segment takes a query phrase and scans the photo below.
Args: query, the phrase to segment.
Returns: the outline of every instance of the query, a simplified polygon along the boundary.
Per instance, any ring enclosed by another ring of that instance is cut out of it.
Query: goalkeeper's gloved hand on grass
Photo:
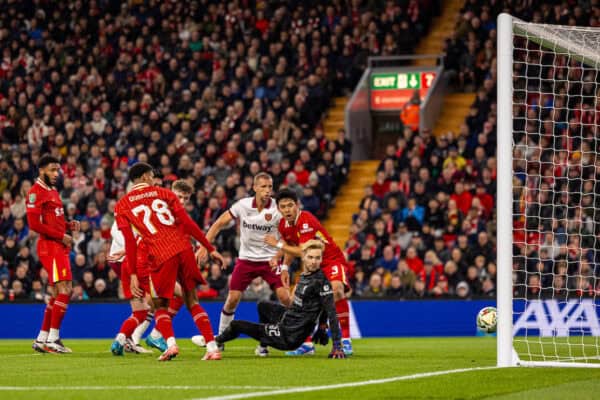
[[[327,333],[327,325],[325,324],[320,324],[319,327],[312,337],[313,342],[324,346],[325,344],[326,346],[329,341],[329,337]]]
[[[343,351],[341,343],[339,341],[335,341],[337,342],[334,342],[332,350],[328,356],[328,358],[337,359],[343,359],[347,357]]]

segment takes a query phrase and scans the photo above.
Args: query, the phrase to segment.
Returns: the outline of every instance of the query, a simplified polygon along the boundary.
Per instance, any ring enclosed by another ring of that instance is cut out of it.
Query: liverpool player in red
[[[316,238],[324,242],[325,246],[321,267],[326,277],[332,284],[337,315],[341,327],[343,351],[347,355],[351,355],[353,351],[350,337],[349,318],[349,305],[345,293],[349,286],[346,276],[346,261],[343,253],[314,215],[309,212],[300,210],[296,193],[290,190],[284,189],[279,192],[276,197],[278,208],[283,217],[279,224],[279,232],[283,240],[278,240],[275,236],[267,235],[264,240],[266,244],[281,249],[284,253],[284,261],[281,267],[282,273],[282,280],[289,281],[289,273],[285,272],[294,257],[301,257],[302,253],[301,244]],[[295,351],[286,353],[292,355],[314,354],[314,346],[311,341],[307,341]]]
[[[117,224],[125,239],[125,247],[130,271],[136,271],[137,247],[132,228],[135,228],[146,244],[151,268],[149,284],[155,310],[156,327],[166,340],[169,348],[159,357],[159,361],[167,361],[177,356],[179,352],[174,335],[171,317],[168,312],[168,304],[173,295],[176,281],[187,282],[192,280],[190,268],[182,268],[183,265],[196,265],[196,260],[187,232],[204,246],[212,257],[223,264],[223,258],[208,241],[200,229],[185,211],[174,193],[167,189],[152,186],[154,175],[152,167],[145,163],[137,163],[129,169],[129,178],[134,184],[131,191],[117,202],[115,210]],[[131,290],[134,296],[141,297],[145,294],[140,288],[137,274],[131,273]]]
[[[49,155],[43,155],[38,162],[39,176],[29,192],[27,199],[27,218],[30,229],[39,234],[37,249],[39,258],[49,277],[49,284],[53,287],[52,296],[45,309],[41,330],[32,346],[34,350],[41,352],[70,353],[70,349],[64,346],[60,338],[59,330],[68,306],[72,289],[72,278],[69,258],[69,254],[73,241],[71,235],[67,234],[67,225],[73,231],[79,230],[79,224],[76,220],[66,224],[63,206],[58,191],[54,188],[59,174],[60,165],[58,159]]]

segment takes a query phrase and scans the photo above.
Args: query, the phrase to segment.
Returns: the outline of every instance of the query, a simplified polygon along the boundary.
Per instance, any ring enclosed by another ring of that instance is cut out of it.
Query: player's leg
[[[49,332],[47,342],[47,348],[51,351],[59,353],[71,353],[70,349],[64,346],[60,338],[60,328],[65,315],[67,311],[71,296],[72,290],[72,278],[68,252],[53,254],[52,272],[53,272],[52,279],[55,284],[55,300],[53,305]]]
[[[53,305],[55,300],[55,296],[53,287],[49,285],[48,290],[51,297],[48,303],[45,308],[41,328],[37,337],[32,344],[32,348],[36,351],[43,353],[47,352],[46,348],[46,344],[50,328],[52,311]]]
[[[257,306],[259,316],[259,320],[261,324],[275,324],[281,319],[287,308],[280,304],[274,302],[266,301],[260,301]],[[267,342],[261,341],[255,350],[255,353],[257,356],[264,357],[268,356],[269,352]]]
[[[349,305],[348,300],[345,294],[346,287],[342,281],[336,280],[331,281],[333,291],[337,317],[340,325],[342,336],[342,342],[343,350],[346,355],[353,355],[353,350],[350,335],[350,324]]]
[[[47,349],[52,352],[61,353],[71,353],[72,351],[62,343],[60,336],[60,328],[68,307],[72,290],[72,284],[71,280],[56,282],[55,287],[56,295],[52,309],[50,328],[46,345]]]
[[[183,298],[183,293],[180,284],[177,282],[175,286],[173,298],[169,300],[168,311],[172,319],[173,319],[185,302]],[[158,330],[154,327],[150,333],[146,338],[145,341],[148,346],[153,347],[158,349],[162,352],[166,350],[167,347],[166,342]]]
[[[153,269],[150,275],[150,290],[155,310],[155,324],[156,328],[167,342],[167,348],[158,359],[160,361],[167,361],[177,356],[179,352],[173,329],[171,317],[168,312],[168,307],[169,301],[173,296],[180,260],[179,254],[162,263],[160,267]]]
[[[195,256],[190,246],[189,251],[182,252],[182,262],[179,277],[180,284],[184,294],[185,303],[200,334],[204,336],[206,343],[207,350],[203,360],[221,360],[221,354],[214,339],[213,330],[208,315],[203,307],[199,304],[196,291],[197,284],[205,282],[197,266]]]
[[[224,344],[225,342],[233,340],[243,334],[251,337],[258,341],[276,349],[285,350],[289,349],[289,344],[287,344],[278,324],[258,324],[247,321],[239,320],[231,322],[227,329],[216,337],[216,340],[219,345]]]
[[[111,352],[115,355],[123,355],[123,352],[128,339],[133,343],[131,336],[136,328],[146,319],[148,312],[147,308],[142,299],[136,298],[132,298],[130,302],[132,313],[122,324],[119,331],[114,340],[111,346]]]
[[[221,313],[218,333],[223,332],[229,325],[233,319],[236,310],[242,297],[242,293],[248,286],[255,277],[255,272],[247,261],[238,259],[231,277],[229,291],[228,295]]]
[[[284,287],[281,281],[281,276],[274,272],[268,263],[265,263],[258,268],[258,275],[262,277],[264,281],[268,283],[272,290],[276,293],[277,297],[282,304],[288,308],[291,304],[292,300],[288,289]]]

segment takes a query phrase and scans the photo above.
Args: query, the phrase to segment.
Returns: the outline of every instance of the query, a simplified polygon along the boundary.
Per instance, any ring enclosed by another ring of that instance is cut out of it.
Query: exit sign
[[[373,73],[370,78],[370,99],[371,109],[376,110],[400,110],[404,105],[412,97],[415,90],[418,90],[422,101],[424,99],[436,76],[435,71],[420,71],[416,72],[380,73]]]
[[[409,89],[419,89],[421,86],[421,77],[420,73],[400,73],[396,74],[373,74],[371,77],[371,90]]]

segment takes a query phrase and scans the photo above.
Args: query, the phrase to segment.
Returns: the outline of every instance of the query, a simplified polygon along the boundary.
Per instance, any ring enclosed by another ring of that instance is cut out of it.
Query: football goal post
[[[600,131],[597,127],[600,122],[600,29],[593,28],[526,23],[507,14],[501,14],[498,19],[497,96],[497,289],[498,297],[497,358],[498,366],[517,366],[600,367],[600,324],[597,312],[600,292]]]

